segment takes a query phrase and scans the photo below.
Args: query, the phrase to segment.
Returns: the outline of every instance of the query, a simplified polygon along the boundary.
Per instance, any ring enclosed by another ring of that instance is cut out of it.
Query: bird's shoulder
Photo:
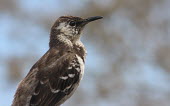
[[[54,72],[61,68],[62,67],[66,67],[65,65],[69,64],[73,58],[74,58],[76,54],[73,52],[69,50],[59,50],[55,48],[50,48],[37,62],[33,65],[30,71],[30,72],[35,70],[36,68],[38,71],[37,76],[42,76],[47,75],[52,72]],[[51,71],[54,69],[56,69],[55,71]]]
[[[33,70],[35,68],[43,69],[48,67],[52,65],[54,66],[56,66],[52,64],[55,63],[59,62],[60,59],[60,62],[66,60],[64,59],[68,59],[68,58],[73,56],[75,54],[69,50],[59,50],[54,48],[50,48],[36,63],[32,66],[31,70]]]

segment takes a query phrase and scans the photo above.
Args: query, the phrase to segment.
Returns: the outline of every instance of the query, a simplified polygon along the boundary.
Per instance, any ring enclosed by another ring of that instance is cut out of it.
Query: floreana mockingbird
[[[97,16],[84,19],[79,17],[67,16],[62,16],[58,18],[54,24],[51,29],[49,47],[50,47],[48,51],[35,63],[26,76],[20,83],[16,92],[14,98],[12,106],[58,106],[65,102],[74,92],[78,86],[83,75],[84,71],[84,67],[86,52],[85,48],[83,44],[80,40],[80,36],[83,29],[86,24],[88,23],[103,18],[99,16]]]

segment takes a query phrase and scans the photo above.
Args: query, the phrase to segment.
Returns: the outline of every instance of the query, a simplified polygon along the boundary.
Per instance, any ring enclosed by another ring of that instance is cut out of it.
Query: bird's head
[[[81,33],[85,25],[88,24],[88,23],[102,18],[101,16],[90,17],[85,19],[79,17],[67,16],[62,16],[58,18],[54,24],[51,29],[51,33],[50,42],[52,39],[54,44],[54,40],[59,38],[60,39],[64,40],[68,40],[72,42],[72,43],[78,40],[79,40],[80,36]]]

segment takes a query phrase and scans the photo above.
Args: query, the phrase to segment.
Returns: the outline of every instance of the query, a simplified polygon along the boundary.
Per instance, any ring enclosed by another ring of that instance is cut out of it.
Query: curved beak
[[[100,16],[93,16],[95,17],[90,17],[77,22],[77,24],[85,26],[83,25],[85,25],[90,22],[100,19],[104,18]]]
[[[95,17],[90,17],[84,20],[84,22],[88,23],[99,19],[100,19],[104,18],[100,16],[93,16]]]

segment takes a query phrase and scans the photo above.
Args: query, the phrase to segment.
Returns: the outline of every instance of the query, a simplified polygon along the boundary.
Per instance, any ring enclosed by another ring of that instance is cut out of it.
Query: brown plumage
[[[65,102],[74,92],[78,86],[84,72],[84,66],[86,51],[83,44],[81,43],[80,39],[80,35],[82,30],[86,24],[92,21],[103,18],[98,16],[96,17],[91,17],[86,19],[78,18],[80,17],[66,16],[62,16],[56,21],[51,29],[50,40],[49,46],[50,46],[49,50],[34,64],[30,71],[27,75],[21,82],[19,85],[13,100],[12,106],[58,106]]]

